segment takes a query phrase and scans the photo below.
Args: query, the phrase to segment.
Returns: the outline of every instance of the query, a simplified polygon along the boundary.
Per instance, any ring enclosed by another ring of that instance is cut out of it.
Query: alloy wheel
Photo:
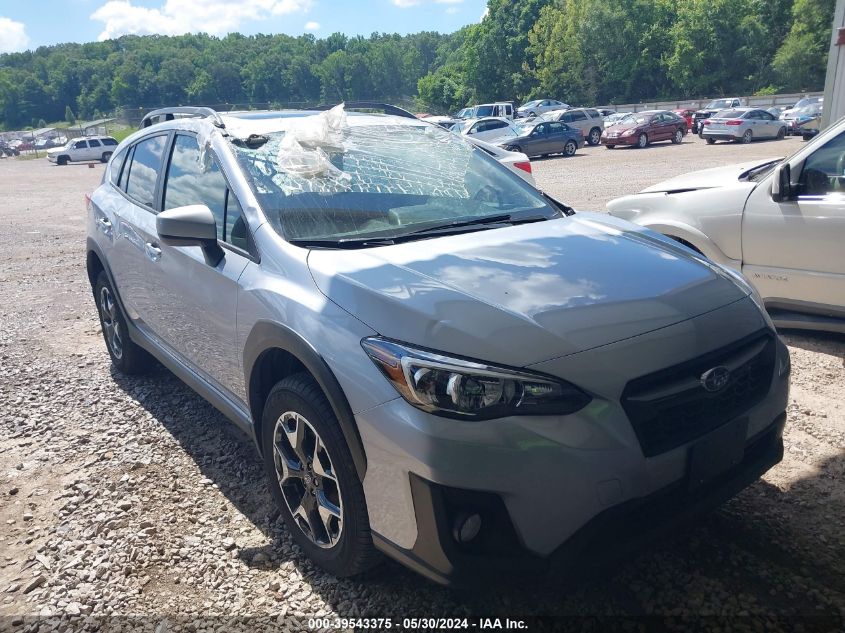
[[[639,135],[638,142],[638,147],[640,148],[644,148],[648,145],[648,139],[647,134],[643,133]]]
[[[339,542],[343,528],[343,509],[340,488],[327,448],[318,433],[305,417],[294,411],[287,411],[278,418],[273,435],[273,456],[277,480],[288,508],[295,522],[311,542],[322,548],[331,548]]]
[[[575,143],[570,141],[565,144],[564,151],[565,156],[571,156],[575,154],[577,150]]]
[[[751,143],[752,139],[752,131],[750,130],[746,130],[742,137],[742,142],[746,144]]]
[[[674,140],[675,144],[680,144],[683,140],[683,134],[681,130],[680,129],[675,131]]]
[[[121,359],[123,355],[123,344],[117,305],[112,294],[107,286],[102,286],[100,293],[100,311],[105,338],[110,350],[116,359]]]

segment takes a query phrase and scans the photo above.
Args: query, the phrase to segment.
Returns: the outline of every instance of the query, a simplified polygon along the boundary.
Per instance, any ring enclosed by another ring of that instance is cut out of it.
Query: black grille
[[[630,381],[623,392],[622,404],[632,424],[645,456],[650,457],[675,448],[699,437],[739,416],[760,402],[768,392],[774,372],[776,349],[774,337],[767,329],[700,357]],[[717,366],[725,366],[732,372],[726,387],[714,393],[706,391],[700,381],[701,374]]]

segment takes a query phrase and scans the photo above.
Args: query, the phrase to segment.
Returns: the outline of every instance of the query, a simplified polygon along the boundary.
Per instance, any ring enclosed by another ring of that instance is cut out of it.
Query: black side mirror
[[[192,205],[170,209],[159,213],[156,217],[156,227],[158,235],[162,242],[174,246],[199,246],[203,248],[206,260],[209,265],[216,266],[224,256],[223,251],[217,241],[216,221],[212,212],[206,205]]]
[[[792,199],[794,195],[791,180],[791,169],[789,163],[782,163],[775,168],[772,184],[772,199],[776,202],[782,202]]]

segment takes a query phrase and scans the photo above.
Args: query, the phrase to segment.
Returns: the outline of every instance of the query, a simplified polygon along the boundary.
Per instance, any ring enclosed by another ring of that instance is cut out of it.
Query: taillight
[[[531,163],[528,161],[521,161],[519,162],[515,162],[514,165],[515,167],[524,171],[528,173],[532,173]]]
[[[742,121],[738,120],[731,120],[726,122],[726,124],[730,126],[738,126],[742,124]]]
[[[706,120],[702,121],[702,125],[708,125],[712,122],[708,119],[704,119]]]

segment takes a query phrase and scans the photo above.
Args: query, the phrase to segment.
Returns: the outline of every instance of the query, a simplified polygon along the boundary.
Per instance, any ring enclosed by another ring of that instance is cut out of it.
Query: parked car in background
[[[516,125],[517,136],[500,142],[499,144],[509,151],[525,153],[529,157],[561,153],[566,156],[573,156],[584,144],[584,138],[580,130],[568,126],[564,123],[556,121],[544,121],[532,120],[532,121]]]
[[[83,161],[96,161],[107,162],[118,143],[112,136],[92,136],[91,137],[72,139],[62,147],[52,149],[47,151],[47,159],[58,165],[65,165],[70,162]]]
[[[744,143],[749,143],[755,140],[778,138],[782,139],[786,136],[787,127],[784,121],[779,120],[765,110],[756,108],[745,107],[720,111],[710,118],[701,122],[701,129],[700,136],[706,140],[708,144],[714,144],[717,140],[732,141],[740,141]]]
[[[774,106],[766,108],[767,113],[768,112],[777,118],[781,118],[780,117],[784,110],[785,109],[777,106]]]
[[[515,151],[511,151],[476,138],[473,136],[464,136],[465,139],[480,150],[497,160],[500,163],[532,185],[535,185],[530,161],[527,155],[523,153]]]
[[[518,136],[516,129],[511,121],[503,118],[493,117],[484,117],[482,118],[473,118],[464,120],[457,123],[450,128],[452,132],[463,135],[470,135],[489,142],[498,139]]]
[[[792,118],[806,108],[814,106],[820,107],[823,103],[823,96],[817,96],[815,97],[806,97],[801,99],[790,108],[783,110],[781,114],[781,118]]]
[[[600,113],[602,117],[606,119],[606,118],[615,114],[616,114],[616,110],[604,108],[597,108],[598,112]]]
[[[693,126],[693,115],[695,110],[687,108],[679,109],[673,110],[673,112],[685,120],[687,124],[687,131],[691,130]]]
[[[604,128],[604,119],[598,110],[591,108],[573,108],[563,111],[550,113],[543,116],[544,120],[563,122],[572,128],[579,129],[589,145],[598,145],[600,141],[602,131]]]
[[[483,104],[472,106],[470,115],[464,118],[496,117],[512,120],[514,117],[514,111],[513,104],[509,102],[500,102],[496,103]]]
[[[458,111],[454,116],[455,119],[464,119],[472,117],[473,107],[467,107]]]
[[[826,129],[787,159],[769,159],[690,173],[650,187],[638,194],[613,200],[607,207],[611,215],[629,220],[678,240],[712,260],[744,274],[753,285],[777,325],[784,327],[845,332],[845,257],[842,252],[845,229],[845,120]]]
[[[529,118],[549,112],[558,110],[571,108],[569,105],[553,99],[539,99],[525,103],[517,109],[516,117]]]
[[[379,563],[381,552],[438,582],[478,587],[479,574],[536,580],[555,562],[583,570],[610,549],[627,554],[653,530],[663,535],[737,493],[781,460],[789,385],[789,355],[744,278],[661,236],[601,213],[575,213],[442,129],[398,116],[347,113],[339,106],[327,112],[206,112],[204,117],[151,124],[157,112],[119,146],[86,208],[86,268],[115,378],[149,369],[154,357],[233,421],[255,443],[274,505],[295,545],[317,566],[338,577],[360,574]],[[243,491],[255,492],[255,480],[243,480]]]
[[[737,98],[722,98],[720,99],[715,99],[710,102],[703,108],[694,112],[692,116],[693,121],[692,128],[692,133],[700,133],[701,127],[701,122],[722,110],[744,106],[741,99]]]
[[[604,117],[604,127],[606,128],[615,125],[626,118],[634,114],[630,112],[618,112]]]
[[[425,116],[420,118],[420,120],[438,125],[446,129],[450,129],[454,124],[461,120],[451,116],[439,115],[431,115],[429,116]]]
[[[788,133],[792,135],[802,135],[801,129],[803,125],[812,120],[821,117],[823,106],[821,103],[815,103],[798,109],[794,109],[788,113],[781,114],[780,120],[787,125]]]
[[[21,153],[18,149],[5,141],[0,140],[0,157],[10,157],[17,156]]]
[[[687,130],[685,120],[672,112],[664,110],[655,110],[636,113],[615,125],[604,130],[601,136],[601,141],[608,149],[612,149],[619,145],[643,148],[654,142],[667,141],[680,145]]]

